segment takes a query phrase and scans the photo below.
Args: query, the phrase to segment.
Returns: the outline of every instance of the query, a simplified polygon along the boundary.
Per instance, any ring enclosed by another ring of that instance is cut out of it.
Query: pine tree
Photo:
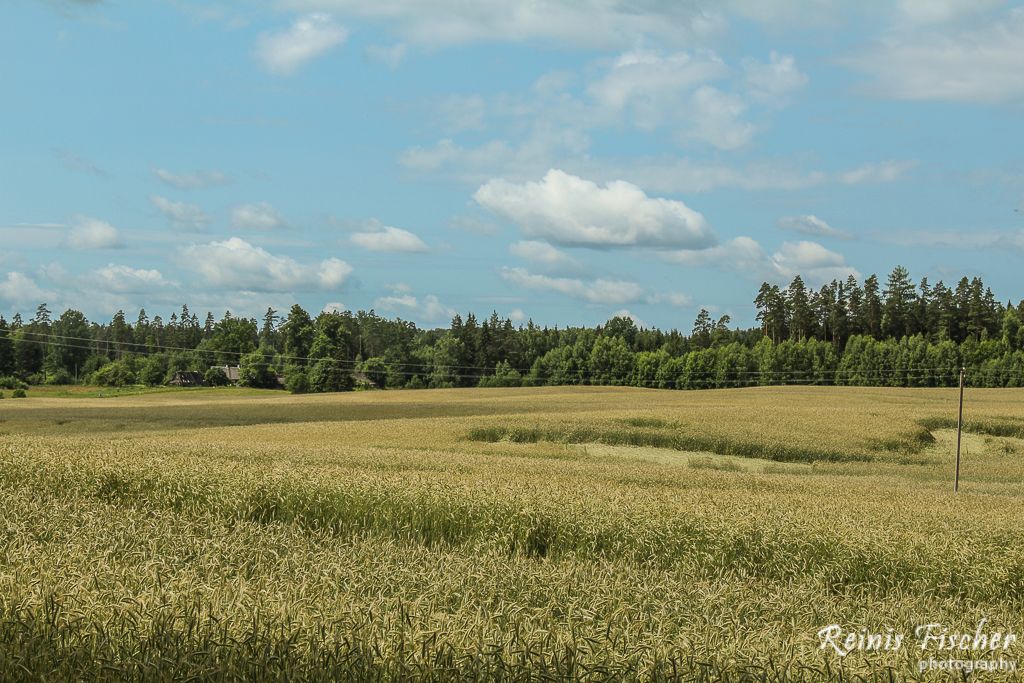
[[[51,313],[46,303],[42,303],[37,308],[36,314],[32,322],[34,327],[48,331],[51,323]]]
[[[931,311],[933,306],[932,299],[932,291],[927,279],[925,276],[920,282],[918,287],[919,293],[917,297],[913,320],[914,318],[912,334],[921,334],[927,339],[934,339],[935,329],[935,321],[931,316]]]
[[[863,290],[863,328],[862,333],[867,334],[877,339],[881,339],[882,303],[879,294],[879,286],[877,276],[873,274],[865,280]]]
[[[141,308],[137,317],[137,321],[134,327],[134,340],[136,344],[145,345],[148,334],[149,320],[146,312],[144,308]],[[140,345],[138,348],[142,348]]]
[[[854,276],[850,275],[847,279],[846,284],[848,332],[849,336],[854,336],[864,334],[866,327],[864,316],[863,303],[864,298],[863,291]]]
[[[956,339],[957,312],[953,293],[940,279],[932,289],[929,310],[929,317],[934,328],[934,339],[938,342]]]
[[[756,312],[755,319],[761,323],[761,330],[763,335],[767,337],[771,336],[769,329],[770,314],[772,303],[772,288],[767,282],[763,282],[754,301]]]
[[[830,326],[832,333],[831,341],[836,347],[841,349],[844,346],[849,334],[848,306],[846,286],[840,281],[834,281],[834,289],[835,295],[830,312]]]
[[[955,303],[955,317],[953,341],[961,343],[967,339],[969,335],[969,328],[971,289],[970,282],[967,277],[963,277],[958,283],[953,295],[953,299]]]
[[[314,324],[309,315],[300,305],[294,304],[290,309],[287,317],[281,328],[282,346],[284,355],[288,357],[288,362],[298,365],[306,365],[306,359],[309,355],[315,334]]]
[[[263,323],[259,336],[260,344],[269,346],[275,349],[277,348],[277,339],[276,328],[279,318],[276,311],[272,307],[268,307],[263,318]]]
[[[807,289],[801,277],[797,275],[789,285],[786,296],[790,311],[790,338],[797,341],[803,340],[812,334],[814,317]]]
[[[885,299],[882,310],[882,333],[884,337],[898,339],[910,335],[913,327],[913,317],[916,301],[915,290],[907,270],[901,266],[896,266],[889,276],[884,295]]]
[[[691,339],[697,348],[705,349],[710,347],[712,338],[713,325],[711,317],[707,309],[701,308],[693,324]]]
[[[126,322],[123,310],[118,310],[114,316],[111,323],[111,340],[114,344],[114,351],[117,358],[119,358],[133,350],[132,343],[133,337],[131,328]]]

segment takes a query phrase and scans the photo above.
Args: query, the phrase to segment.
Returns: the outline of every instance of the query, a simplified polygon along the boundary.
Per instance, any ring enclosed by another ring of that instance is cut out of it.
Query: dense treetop
[[[784,383],[871,384],[902,386],[940,386],[955,383],[960,365],[970,368],[970,381],[977,385],[1016,386],[1024,384],[1024,304],[1001,304],[979,278],[963,278],[953,287],[923,279],[915,287],[906,268],[896,267],[882,286],[874,274],[861,283],[852,277],[812,289],[798,275],[785,289],[764,282],[754,298],[759,329],[730,329],[728,315],[716,320],[701,309],[689,333],[639,328],[630,318],[616,317],[595,328],[516,325],[494,313],[482,321],[472,313],[454,316],[448,328],[426,330],[400,319],[386,319],[371,311],[322,312],[314,318],[297,304],[286,312],[268,309],[261,320],[207,313],[202,320],[186,306],[164,318],[140,310],[132,323],[119,310],[108,323],[89,322],[81,312],[69,308],[56,318],[44,303],[27,322],[17,313],[10,322],[0,316],[0,377],[32,383],[162,384],[184,371],[201,371],[209,384],[227,381],[213,366],[239,366],[241,383],[266,388],[286,383],[292,391],[337,391],[358,385],[397,388],[558,384],[623,384],[661,388],[702,388]]]

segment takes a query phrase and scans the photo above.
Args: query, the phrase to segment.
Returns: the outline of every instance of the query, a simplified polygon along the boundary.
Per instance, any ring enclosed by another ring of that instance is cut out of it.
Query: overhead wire
[[[873,386],[907,386],[906,382],[914,382],[913,386],[926,386],[939,380],[952,383],[959,378],[959,369],[950,369],[947,373],[924,367],[882,368],[867,371],[844,368],[805,370],[752,371],[708,369],[687,371],[691,383],[706,385],[692,388],[722,388],[746,386],[805,385],[825,384],[830,385],[862,384],[874,377],[883,381]],[[676,388],[682,378],[672,378],[649,380],[635,376],[609,378],[590,369],[578,368],[562,377],[570,382],[550,382],[551,377],[543,378],[541,386],[575,384],[609,386],[637,386],[647,388]],[[414,376],[424,377],[436,372],[452,376],[454,380],[476,379],[495,379],[494,368],[475,366],[399,363],[388,369],[388,374],[410,378]],[[28,343],[96,352],[99,345],[116,345],[116,342],[55,334],[32,333],[37,339],[22,339]],[[994,368],[972,368],[968,370],[970,377],[998,377],[1018,380],[1024,385],[1024,376]],[[161,350],[132,352],[136,356],[151,357],[166,350],[244,356],[248,353],[191,349],[184,347],[158,346]],[[359,365],[355,360],[298,356],[282,356],[275,354],[279,359],[312,362],[326,361],[350,369],[357,369]],[[878,375],[889,375],[889,381],[900,380],[898,385],[886,384],[882,378]],[[486,370],[482,373],[453,372],[466,369]],[[89,341],[89,344],[74,344],[63,340]],[[417,370],[399,370],[395,367],[414,367]],[[536,387],[538,378],[527,380]],[[264,361],[261,365],[272,366],[274,362]]]
[[[98,345],[141,348],[142,351],[131,352],[143,356],[161,352],[195,352],[217,354],[224,356],[242,357],[253,352],[249,352],[197,348],[112,340],[28,331],[23,331],[22,334],[27,334],[47,340],[56,338],[64,340],[81,341],[88,342],[94,346],[87,347],[92,351]],[[731,374],[750,376],[779,375],[803,375],[842,374],[852,372],[848,369],[835,368],[831,369],[789,370],[731,370]],[[935,372],[934,366],[910,366],[899,368],[880,368],[871,370],[871,374],[899,374],[909,372]],[[490,366],[459,364],[447,364],[443,367],[452,370],[478,370],[492,372],[494,368]],[[305,362],[321,360],[321,357],[300,356],[275,353],[275,356],[284,361],[298,361]],[[425,364],[417,363],[388,362],[391,366],[421,368]],[[333,359],[335,363],[357,366],[357,361],[345,359]],[[532,367],[510,366],[509,369],[524,373],[532,371]],[[11,332],[7,331],[7,336],[11,337]],[[43,341],[48,344],[53,342]]]

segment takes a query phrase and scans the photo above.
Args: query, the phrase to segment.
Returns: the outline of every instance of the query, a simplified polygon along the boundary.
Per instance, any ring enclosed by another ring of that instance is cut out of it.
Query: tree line
[[[283,314],[269,307],[261,320],[208,313],[202,321],[186,306],[164,319],[141,310],[132,322],[119,310],[107,324],[90,321],[81,312],[70,308],[56,318],[44,303],[27,322],[17,313],[10,322],[0,315],[0,387],[33,384],[159,385],[169,382],[180,372],[201,372],[206,384],[227,384],[227,375],[216,366],[239,366],[240,383],[255,387],[285,387],[294,392],[340,391],[359,387],[398,388],[587,384],[635,386],[672,389],[729,387],[793,383],[894,386],[949,386],[956,383],[960,366],[969,367],[969,382],[976,386],[1024,386],[1024,302],[1001,304],[979,278],[962,278],[953,288],[924,279],[914,285],[906,268],[896,267],[882,287],[874,274],[861,283],[852,277],[812,289],[798,275],[786,288],[764,283],[753,300],[758,328],[732,329],[728,315],[715,319],[702,308],[689,333],[638,327],[630,318],[616,317],[597,327],[541,327],[531,321],[518,325],[493,313],[482,321],[473,314],[455,316],[447,328],[422,329],[407,320],[383,318],[372,311],[321,312],[314,318],[298,304]]]

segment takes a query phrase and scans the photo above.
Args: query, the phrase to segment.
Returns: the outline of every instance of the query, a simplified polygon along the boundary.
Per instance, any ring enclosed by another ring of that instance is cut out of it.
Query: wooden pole
[[[965,368],[961,367],[959,382],[959,405],[957,429],[957,442],[955,472],[954,483],[954,494],[958,493],[959,484],[961,453],[961,443],[963,416],[963,401],[965,381]]]

